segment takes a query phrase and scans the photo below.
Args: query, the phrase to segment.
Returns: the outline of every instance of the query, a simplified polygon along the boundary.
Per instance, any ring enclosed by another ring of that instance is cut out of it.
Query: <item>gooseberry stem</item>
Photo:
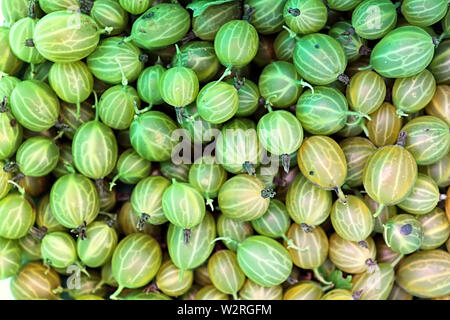
[[[125,287],[123,285],[119,285],[119,286],[115,292],[109,297],[112,300],[118,300],[118,296],[122,291]]]
[[[335,185],[334,190],[336,193],[341,203],[346,204],[347,204],[347,199],[341,188],[342,187],[336,186]]]
[[[94,105],[91,107],[95,109],[95,121],[99,121],[98,104],[97,106],[98,102],[98,97],[96,91],[94,90],[93,92],[95,101]]]
[[[379,205],[376,211],[373,216],[375,218],[379,216],[386,206],[385,204],[379,204]]]
[[[118,64],[120,72],[121,72],[122,80],[122,86],[125,87],[128,85],[128,81],[126,77],[123,69],[121,63],[117,57],[114,58],[114,59],[117,64]]]
[[[183,279],[185,270],[184,269],[180,269],[180,273],[179,277],[178,282],[181,282]]]
[[[326,285],[328,285],[334,287],[334,283],[329,281],[326,281],[322,276],[319,271],[317,267],[313,269],[314,274],[317,279],[322,283]]]
[[[225,241],[225,242],[234,244],[234,245],[239,247],[241,244],[241,243],[229,237],[218,237],[214,239],[211,243],[211,244],[215,244],[215,242],[220,241]]]
[[[397,108],[396,113],[399,117],[406,117],[409,115],[400,109],[398,109]]]
[[[89,279],[90,277],[90,275],[86,269],[86,267],[82,265],[79,261],[76,261],[75,264],[76,265],[80,268],[80,271],[84,273]]]
[[[224,72],[221,76],[212,86],[207,89],[208,90],[212,89],[214,87],[219,83],[226,77],[230,75],[231,75],[232,71],[231,73],[231,67],[227,67]]]
[[[283,25],[283,29],[284,29],[289,33],[289,37],[292,38],[296,38],[294,39],[298,40],[298,37],[296,33],[289,28],[287,26]]]
[[[395,267],[404,256],[404,254],[401,254],[391,263],[391,267],[394,268],[395,268]]]
[[[12,180],[8,180],[8,184],[9,183],[13,185],[18,189],[19,193],[23,196],[25,195],[25,189],[19,185],[19,184]]]
[[[360,126],[363,130],[363,131],[368,138],[369,136],[369,132],[365,122],[363,118],[361,118],[360,121],[359,126],[360,124]]]
[[[301,248],[296,245],[295,244],[292,239],[290,239],[284,234],[281,236],[284,241],[288,244],[287,249],[293,249],[299,251],[306,251],[309,249],[307,248]]]
[[[102,280],[95,286],[96,287],[92,289],[91,293],[94,293],[98,290],[105,284],[104,280]]]
[[[440,46],[439,45],[445,37],[447,34],[447,32],[443,32],[440,36],[436,38],[437,37],[433,37],[433,42],[435,46],[436,47]]]
[[[277,96],[278,95],[274,94],[270,96],[265,99],[265,108],[267,108],[269,112],[269,113],[273,111],[272,108],[273,105],[271,101],[273,98],[277,98]]]
[[[52,293],[56,295],[60,294],[66,291],[65,290],[63,287],[59,286],[58,287],[52,290]]]
[[[371,119],[372,118],[368,115],[362,112],[356,111],[347,111],[345,114],[348,116],[355,116],[359,118],[359,119],[364,118],[365,118],[370,121]]]
[[[370,70],[372,69],[372,65],[370,64],[367,66],[358,68],[358,71],[363,71]]]
[[[387,230],[389,227],[388,225],[384,224],[383,225],[383,234],[386,245],[390,248],[391,248],[391,246],[387,236]]]
[[[144,108],[140,110],[139,109],[137,105],[137,103],[135,99],[133,102],[134,106],[135,116],[134,116],[135,118],[139,116],[139,115],[144,113],[152,109],[153,105],[151,104],[145,108]]]
[[[307,87],[312,91],[312,94],[314,94],[314,87],[310,84],[302,79],[303,80],[299,80],[294,83],[301,85],[299,86],[302,86],[302,88]]]
[[[206,205],[210,206],[212,212],[213,210],[214,212],[213,199],[208,199],[210,198],[206,199]]]
[[[66,170],[70,172],[71,174],[75,174],[76,172],[76,170],[74,168],[70,163],[66,162],[65,162],[64,166]]]
[[[329,285],[322,287],[321,288],[323,292],[324,290],[324,292],[330,289],[334,288],[334,283],[333,285]]]
[[[113,179],[110,184],[109,192],[110,191],[111,192],[114,187],[115,185],[116,187],[116,181],[120,178],[120,174],[117,174]]]
[[[105,28],[101,30],[101,34],[105,34],[105,33],[109,35],[114,29],[113,27],[105,27]]]
[[[183,67],[182,58],[182,54],[180,50],[178,45],[176,44],[175,44],[177,59],[177,67],[179,68]]]
[[[119,45],[133,41],[133,39],[136,37],[133,35],[129,35],[131,36],[125,37],[120,43],[119,41]]]
[[[62,130],[60,130],[57,135],[53,138],[53,141],[57,141],[58,140],[64,135],[64,131]]]

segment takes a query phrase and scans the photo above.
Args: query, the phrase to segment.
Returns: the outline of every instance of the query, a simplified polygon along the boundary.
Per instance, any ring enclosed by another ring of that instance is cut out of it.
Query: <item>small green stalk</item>
[[[18,189],[19,193],[23,196],[25,196],[25,189],[19,185],[19,184],[12,180],[8,180],[8,183],[13,185]]]
[[[65,169],[71,173],[72,174],[76,174],[76,170],[75,169],[70,163],[66,162],[64,165]]]
[[[214,87],[219,83],[226,77],[232,74],[231,67],[227,67],[224,72],[221,76],[212,86],[207,89],[208,91]]]
[[[127,79],[122,66],[121,63],[117,57],[114,58],[115,61],[118,65],[120,72],[121,72],[122,80],[121,82],[124,90],[125,90],[127,85],[128,85],[128,79]]]
[[[83,272],[89,279],[90,277],[90,275],[86,269],[86,267],[82,265],[78,260],[77,262],[76,260],[75,265],[79,267],[81,272]]]
[[[393,268],[397,267],[396,266],[399,262],[404,256],[404,254],[400,254],[391,264],[391,267]]]
[[[185,270],[184,269],[180,269],[180,273],[179,277],[178,282],[182,282],[182,281],[184,277]]]
[[[273,105],[271,101],[273,98],[277,98],[277,96],[278,95],[274,94],[270,96],[266,99],[265,100],[265,108],[268,109],[269,112],[272,112],[273,111],[272,108]]]
[[[358,68],[358,71],[362,71],[371,70],[373,68],[372,65],[369,64],[368,66],[364,67],[362,67]]]
[[[92,289],[91,293],[94,293],[98,291],[105,283],[103,279],[95,286],[96,287]]]
[[[314,94],[314,87],[310,84],[302,79],[303,80],[295,81],[295,83],[299,85],[303,88],[307,87],[308,88],[312,91],[312,94]]]
[[[314,274],[317,279],[322,283],[326,285],[334,287],[334,283],[329,281],[326,281],[322,276],[319,271],[317,267],[313,269]]]
[[[363,119],[361,118],[360,126],[363,130],[363,131],[368,138],[369,136],[369,132],[367,127]]]
[[[335,185],[334,190],[336,193],[338,197],[340,202],[344,204],[347,204],[347,199],[341,188],[341,187],[336,186]]]
[[[98,106],[98,97],[96,91],[94,90],[93,92],[95,101],[94,106],[93,104],[92,108],[95,109],[95,121],[99,121]],[[78,111],[77,112],[78,114]]]
[[[100,34],[106,34],[110,35],[111,33],[114,29],[113,27],[105,27],[104,29],[100,30]]]
[[[390,242],[388,241],[387,232],[389,227],[390,229],[390,225],[386,224],[383,224],[383,233],[386,245],[390,248],[391,248]]]
[[[213,199],[208,199],[210,198],[206,199],[206,205],[210,206],[212,212],[213,210],[214,212]]]
[[[65,290],[63,287],[59,286],[58,287],[52,290],[52,293],[56,295],[60,294],[66,291]]]
[[[215,242],[220,241],[224,241],[228,243],[232,243],[234,245],[238,247],[242,244],[241,243],[229,237],[218,237],[214,239],[211,243],[211,244],[215,244]]]
[[[379,204],[379,206],[373,216],[375,218],[379,216],[386,206],[385,204]]]
[[[55,140],[55,142],[61,138],[64,134],[64,130],[60,130],[57,134],[53,139],[54,142]]]
[[[137,102],[135,101],[133,101],[134,105],[135,116],[134,117],[135,119],[138,118],[139,115],[144,113],[152,109],[153,105],[151,104],[145,108],[144,108],[140,110],[139,109],[137,105]]]
[[[296,245],[295,244],[292,239],[290,239],[284,234],[281,236],[284,241],[288,244],[287,249],[293,249],[301,252],[306,251],[309,249],[307,248],[301,248]]]
[[[177,67],[179,68],[183,67],[182,58],[183,60],[182,54],[180,50],[178,45],[176,43],[175,45],[176,49],[177,61]]]
[[[359,118],[357,119],[364,118],[365,118],[370,121],[371,120],[372,120],[370,116],[362,112],[358,111],[347,111],[346,114],[348,116],[355,116]]]
[[[109,191],[111,192],[113,188],[117,185],[116,182],[120,177],[120,174],[117,174],[113,179],[110,184],[110,186]]]
[[[283,30],[284,28],[287,32],[288,30],[289,36],[290,38],[294,38],[294,39],[298,40],[299,38],[296,33],[289,28],[287,26],[283,25]]]
[[[119,285],[119,286],[115,292],[109,297],[112,300],[117,300],[119,299],[118,296],[123,290],[125,287],[123,285]]]
[[[398,110],[397,108],[396,113],[399,117],[406,117],[409,115],[403,111],[399,109]]]

